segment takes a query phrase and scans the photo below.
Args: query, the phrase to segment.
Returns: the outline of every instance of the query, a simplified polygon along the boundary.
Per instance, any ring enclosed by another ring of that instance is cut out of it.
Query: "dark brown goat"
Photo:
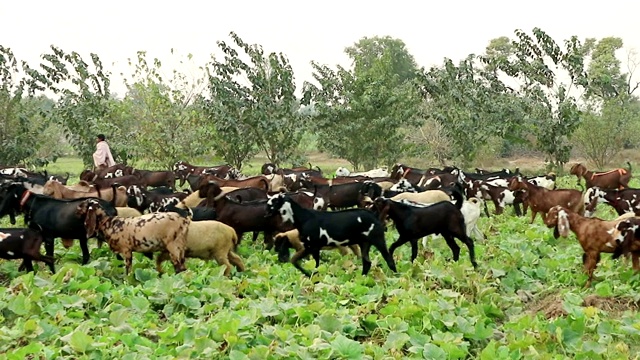
[[[584,204],[581,191],[571,189],[565,189],[551,190],[532,184],[524,179],[520,176],[516,176],[511,179],[509,185],[509,189],[513,191],[520,190],[527,190],[527,200],[532,213],[531,224],[539,211],[545,217],[551,208],[557,205],[563,206],[580,215],[584,215]]]
[[[149,186],[155,187],[166,186],[174,190],[175,190],[175,176],[173,172],[169,171],[160,171],[138,170],[134,169],[132,173],[134,175],[138,175],[148,187]]]

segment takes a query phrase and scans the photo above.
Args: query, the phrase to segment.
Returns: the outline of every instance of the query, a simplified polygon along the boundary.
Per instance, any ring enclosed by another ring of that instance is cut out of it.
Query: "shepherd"
[[[114,159],[111,153],[110,148],[103,134],[98,134],[96,138],[96,150],[93,154],[94,165],[96,171],[105,169],[116,164]]]

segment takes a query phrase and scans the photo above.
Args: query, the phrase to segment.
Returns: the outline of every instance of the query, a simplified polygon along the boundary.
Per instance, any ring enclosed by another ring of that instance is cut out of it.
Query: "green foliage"
[[[601,99],[606,99],[629,95],[631,93],[627,82],[627,74],[621,74],[621,63],[616,55],[616,51],[620,50],[623,46],[623,42],[621,38],[613,37],[606,37],[597,42],[593,39],[588,40],[589,44],[594,44],[586,48],[590,56],[590,60],[587,71],[589,82],[585,96],[589,98],[597,97]]]
[[[122,105],[126,108],[112,113],[117,114],[125,114],[119,126],[128,132],[122,136],[132,141],[127,148],[133,150],[136,155],[155,165],[159,165],[166,169],[171,169],[174,163],[184,158],[185,154],[197,156],[207,153],[210,142],[209,134],[203,126],[205,120],[195,101],[204,86],[204,79],[199,77],[191,78],[175,69],[171,72],[171,76],[162,75],[162,62],[156,58],[149,62],[145,51],[139,51],[135,61],[129,60],[129,65],[134,68],[129,81],[125,81],[128,91]],[[179,65],[184,65],[184,60],[180,60]]]
[[[575,132],[572,139],[579,150],[599,169],[604,169],[624,147],[628,143],[637,143],[637,139],[640,134],[638,126],[640,122],[640,103],[635,99],[628,100],[628,95],[624,94],[616,98],[605,99],[600,109],[587,109],[583,114],[581,126]]]
[[[447,133],[451,141],[452,153],[465,165],[474,160],[478,151],[492,135],[518,140],[520,120],[522,116],[522,106],[521,101],[512,91],[499,81],[494,72],[484,70],[476,64],[476,56],[470,55],[456,66],[450,59],[445,59],[443,66],[439,67],[433,67],[427,71],[423,69],[420,79],[420,88],[427,101],[425,115],[439,122]]]
[[[50,90],[59,97],[56,105],[49,116],[61,125],[67,140],[83,160],[85,166],[93,166],[92,154],[95,150],[95,139],[101,128],[105,129],[106,119],[110,113],[109,73],[105,71],[98,54],[90,53],[91,63],[87,63],[78,52],[65,53],[62,49],[52,45],[51,52],[43,55],[43,61],[40,65],[40,70],[31,69],[26,73],[30,76],[27,81],[32,91],[39,91]],[[109,138],[111,144],[117,148],[117,140]]]
[[[224,54],[224,60],[213,59],[209,66],[208,78],[210,98],[205,104],[209,121],[213,123],[218,144],[214,145],[218,154],[239,168],[245,160],[256,153],[256,148],[264,151],[269,161],[278,164],[292,159],[306,127],[306,118],[298,113],[299,104],[295,94],[294,72],[285,54],[273,52],[266,55],[260,45],[252,45],[245,43],[236,33],[230,32],[235,48],[223,41],[217,41],[218,46]]]
[[[589,83],[584,68],[584,48],[575,36],[565,41],[563,49],[548,35],[539,28],[534,28],[531,36],[520,29],[515,32],[517,39],[511,42],[512,56],[484,56],[483,62],[516,80],[522,81],[518,92],[523,101],[526,116],[525,121],[531,133],[535,135],[537,148],[546,154],[546,159],[553,166],[562,167],[569,159],[571,148],[569,138],[580,123],[580,112],[577,105],[577,101],[570,93],[571,87],[584,87]],[[568,84],[561,82],[558,71],[562,71],[571,79]]]
[[[47,98],[35,98],[30,95],[25,96],[25,92],[29,90],[23,78],[25,70],[29,68],[24,62],[20,68],[18,62],[11,50],[0,45],[0,165],[14,165],[25,164],[41,166],[55,159],[59,154],[55,152],[44,154],[39,153],[41,148],[51,145],[43,135],[50,124],[43,114],[47,107]]]
[[[381,164],[388,165],[396,161],[409,150],[409,145],[404,140],[404,129],[419,125],[417,114],[421,102],[412,79],[415,73],[415,63],[400,39],[384,38],[364,38],[344,51],[352,58],[354,66],[351,71],[338,66],[336,72],[327,66],[311,62],[314,69],[313,76],[319,86],[305,82],[303,104],[313,104],[317,114],[314,118],[313,127],[318,136],[319,149],[348,160],[355,169],[365,168],[369,169]]]

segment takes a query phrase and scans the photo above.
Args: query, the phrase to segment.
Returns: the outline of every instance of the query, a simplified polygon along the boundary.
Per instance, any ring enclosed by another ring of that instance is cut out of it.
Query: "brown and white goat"
[[[605,172],[595,172],[589,171],[582,163],[577,163],[572,166],[569,173],[576,176],[578,185],[580,185],[581,176],[585,179],[586,187],[588,188],[596,186],[603,189],[623,189],[629,187],[628,183],[632,175],[632,169],[631,165],[628,161],[628,169],[619,168]]]
[[[613,259],[615,259],[622,255],[626,255],[631,254],[633,268],[636,272],[640,271],[640,218],[636,217],[633,217],[622,221],[617,224],[613,236],[619,244],[613,255]]]
[[[625,214],[615,220],[607,221],[596,218],[586,218],[562,206],[554,206],[548,212],[544,220],[545,225],[550,228],[554,227],[554,237],[568,237],[570,230],[574,232],[584,251],[583,258],[583,264],[588,277],[585,287],[589,287],[592,281],[594,272],[599,261],[601,253],[613,253],[618,245],[614,233],[616,226],[622,221],[630,218],[635,215],[631,213]]]
[[[112,251],[122,256],[125,262],[126,274],[131,270],[133,252],[149,253],[156,252],[167,252],[177,273],[185,271],[185,251],[190,220],[175,213],[154,213],[132,218],[126,218],[107,215],[96,200],[88,199],[77,206],[76,213],[78,217],[83,218],[88,238],[100,233],[110,247]],[[162,255],[157,257],[157,268],[161,270]]]
[[[513,191],[520,190],[527,190],[527,200],[532,214],[531,223],[533,223],[538,212],[545,216],[551,208],[557,205],[563,206],[581,215],[584,215],[584,204],[581,191],[573,189],[566,189],[550,190],[530,183],[519,176],[511,178],[509,185],[509,189]]]

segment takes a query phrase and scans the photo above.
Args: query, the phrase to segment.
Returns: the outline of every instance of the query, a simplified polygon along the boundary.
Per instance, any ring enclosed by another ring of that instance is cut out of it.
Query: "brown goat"
[[[267,193],[270,188],[270,183],[268,178],[264,175],[256,176],[241,180],[227,180],[208,174],[204,174],[206,175],[202,175],[199,185],[201,186],[210,182],[214,182],[221,187],[235,187],[239,188],[246,187],[252,187],[264,189]]]
[[[550,228],[554,227],[554,237],[568,237],[570,230],[574,232],[584,251],[583,258],[583,264],[589,278],[584,287],[589,287],[592,281],[594,272],[599,261],[601,253],[613,253],[618,245],[618,243],[613,235],[617,224],[624,220],[634,216],[633,213],[626,214],[614,220],[608,221],[596,218],[586,218],[562,206],[554,206],[548,212],[544,220],[545,225]]]
[[[581,191],[571,189],[566,189],[550,190],[530,183],[519,176],[511,178],[508,189],[513,191],[520,190],[527,190],[526,198],[532,214],[531,223],[533,223],[538,212],[545,216],[553,206],[559,205],[567,208],[581,215],[584,215],[584,204]]]
[[[114,206],[121,207],[127,207],[127,198],[126,189],[124,186],[119,186],[114,191],[113,187],[102,189],[93,188],[92,191],[76,191],[72,190],[58,182],[53,180],[48,180],[43,187],[43,195],[51,196],[56,199],[76,199],[90,197],[94,197],[103,199],[107,201],[113,201],[114,195],[115,193],[115,201]]]
[[[628,169],[619,168],[605,172],[596,172],[588,171],[586,167],[580,163],[577,163],[572,166],[569,173],[576,176],[578,185],[580,185],[581,176],[585,179],[586,187],[589,188],[595,186],[605,189],[623,189],[629,187],[628,183],[632,175],[632,170],[631,165],[628,161],[627,163],[629,167]]]

